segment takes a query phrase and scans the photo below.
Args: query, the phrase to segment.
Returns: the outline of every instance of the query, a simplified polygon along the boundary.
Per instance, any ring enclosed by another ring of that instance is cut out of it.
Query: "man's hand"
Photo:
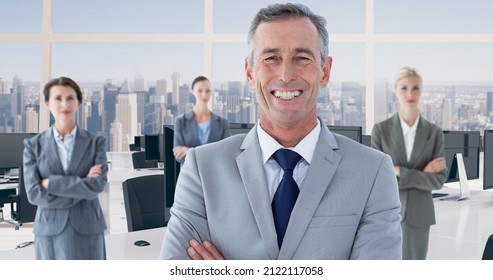
[[[432,173],[437,173],[445,169],[446,167],[446,162],[444,157],[439,157],[434,159],[427,164],[423,170],[423,172]]]
[[[102,174],[102,165],[100,164],[96,164],[91,167],[86,177],[94,177],[101,176]]]
[[[187,253],[191,260],[224,260],[224,258],[221,253],[217,250],[217,248],[208,241],[204,241],[202,244],[197,241],[193,239],[189,242],[190,247],[187,249]]]
[[[184,146],[176,146],[173,150],[174,156],[179,160],[183,159],[186,155],[188,151],[191,148]]]

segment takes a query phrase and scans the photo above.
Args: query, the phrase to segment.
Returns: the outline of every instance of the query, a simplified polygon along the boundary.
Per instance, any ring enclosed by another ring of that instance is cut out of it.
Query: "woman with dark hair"
[[[208,107],[208,103],[212,95],[212,86],[209,80],[203,76],[199,76],[192,81],[192,91],[196,99],[196,103],[193,109],[179,116],[175,119],[174,130],[174,148],[173,150],[176,160],[182,164],[184,163],[186,154],[189,149],[201,145],[218,141],[231,136],[229,125],[227,120],[211,112]]]
[[[66,77],[54,78],[46,84],[43,92],[46,104],[55,120],[53,126],[34,137],[23,142],[25,146],[23,160],[25,185],[28,198],[31,203],[38,206],[34,223],[35,249],[36,259],[106,259],[105,249],[104,232],[106,225],[97,195],[102,192],[107,183],[107,174],[108,170],[105,146],[105,138],[91,133],[77,126],[75,119],[75,114],[82,101],[82,93],[78,85],[71,79]]]

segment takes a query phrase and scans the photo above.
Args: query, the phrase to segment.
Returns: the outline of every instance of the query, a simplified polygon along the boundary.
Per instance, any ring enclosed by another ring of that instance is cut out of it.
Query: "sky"
[[[81,81],[103,81],[109,77],[118,80],[131,79],[136,71],[152,82],[164,78],[169,80],[172,72],[179,71],[184,82],[204,73],[204,43],[177,42],[173,43],[53,43],[52,64],[52,76],[67,75]],[[204,29],[204,0],[165,1],[161,0],[72,0],[68,1],[54,0],[53,32],[58,33],[88,34],[93,33],[132,33],[201,34]],[[493,43],[376,43],[375,48],[375,77],[391,79],[399,67],[406,65],[416,66],[422,73],[425,80],[436,83],[447,82],[487,82],[493,80]],[[493,34],[493,1],[485,0],[450,1],[442,0],[375,0],[375,34]],[[365,30],[365,0],[306,0],[301,2],[307,4],[311,9],[327,18],[329,34],[363,34]],[[40,43],[10,43],[0,42],[0,77],[10,82],[15,74],[28,81],[40,80]],[[264,0],[237,1],[233,0],[214,0],[213,28],[216,34],[244,34],[245,38],[252,18],[258,9],[276,1]],[[41,33],[42,0],[0,0],[0,34]],[[364,42],[354,43],[331,42],[329,51],[334,59],[331,81],[356,81],[364,83],[366,67],[366,51]],[[242,42],[214,42],[213,79],[219,82],[234,80],[244,81],[244,59],[247,54],[246,44]]]

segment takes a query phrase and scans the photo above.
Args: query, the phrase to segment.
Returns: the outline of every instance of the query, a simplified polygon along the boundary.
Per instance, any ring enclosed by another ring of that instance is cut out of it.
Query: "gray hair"
[[[253,46],[254,42],[253,38],[258,27],[262,23],[285,19],[290,19],[309,18],[316,28],[319,34],[321,43],[321,55],[322,67],[324,65],[329,52],[328,48],[329,40],[328,32],[325,26],[326,22],[325,18],[312,12],[307,6],[300,4],[287,3],[285,4],[273,4],[261,9],[256,15],[253,20],[250,27],[247,40],[250,51],[251,51],[249,60],[251,65],[253,65]]]

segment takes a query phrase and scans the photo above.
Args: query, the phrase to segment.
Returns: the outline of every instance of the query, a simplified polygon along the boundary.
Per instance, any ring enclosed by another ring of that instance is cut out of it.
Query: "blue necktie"
[[[277,189],[272,202],[272,209],[278,240],[279,249],[281,247],[282,243],[292,210],[299,194],[299,189],[297,184],[293,177],[293,171],[297,163],[302,158],[299,154],[291,150],[285,149],[278,149],[272,156],[278,163],[284,171],[283,177]]]

